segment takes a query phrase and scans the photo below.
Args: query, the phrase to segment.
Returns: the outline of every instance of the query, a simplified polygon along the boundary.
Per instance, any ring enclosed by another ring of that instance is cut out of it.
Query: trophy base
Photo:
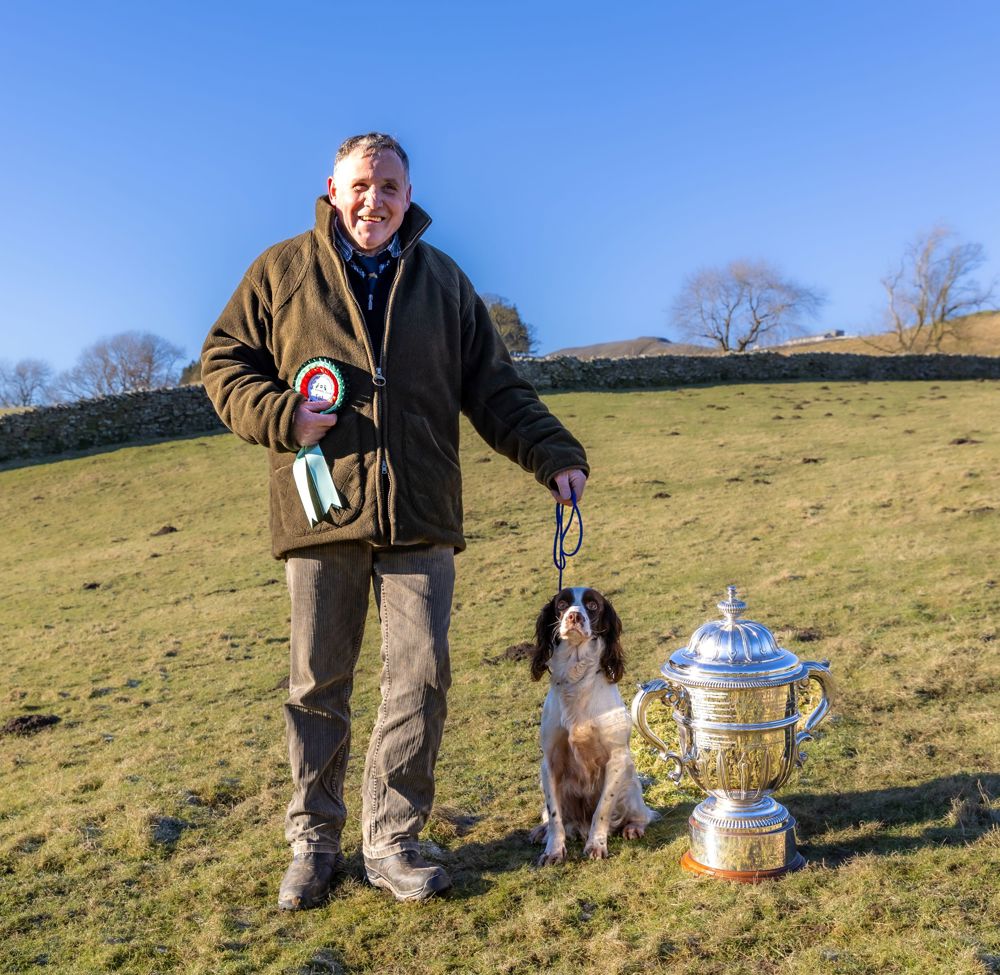
[[[804,867],[806,863],[805,859],[800,853],[796,853],[795,859],[788,865],[772,870],[762,870],[744,871],[717,869],[709,867],[696,861],[688,850],[680,860],[681,867],[686,871],[695,875],[712,877],[738,883],[752,884],[775,878]]]
[[[682,867],[692,873],[745,883],[754,883],[779,876],[805,866],[805,860],[796,848],[795,821],[784,807],[769,797],[755,802],[719,802],[713,797],[699,804],[689,819],[691,847],[681,860]]]

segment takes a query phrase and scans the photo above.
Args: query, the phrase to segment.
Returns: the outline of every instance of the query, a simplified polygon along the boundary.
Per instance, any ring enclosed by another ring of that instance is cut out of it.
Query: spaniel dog
[[[563,588],[542,610],[537,620],[535,649],[531,667],[532,679],[539,680],[547,670],[551,681],[541,718],[541,784],[545,802],[541,824],[532,831],[531,840],[546,843],[538,866],[560,863],[566,859],[566,836],[585,839],[584,855],[597,860],[608,856],[607,835],[620,830],[625,839],[639,838],[657,814],[645,805],[629,747],[632,721],[617,687],[625,669],[620,639],[622,624],[610,602],[593,588]]]

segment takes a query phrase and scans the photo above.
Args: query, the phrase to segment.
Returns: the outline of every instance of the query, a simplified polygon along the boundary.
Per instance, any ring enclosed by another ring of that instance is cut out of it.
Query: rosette
[[[300,447],[291,470],[310,528],[322,521],[332,523],[331,511],[345,506],[333,482],[329,466],[319,445]],[[346,385],[340,370],[332,360],[320,356],[308,360],[298,369],[292,386],[310,401],[331,400],[331,406],[322,413],[334,413],[345,401]]]
[[[333,413],[343,404],[346,394],[346,384],[338,367],[332,360],[322,357],[316,357],[306,361],[297,372],[292,386],[310,401],[331,400],[332,404],[324,413]]]

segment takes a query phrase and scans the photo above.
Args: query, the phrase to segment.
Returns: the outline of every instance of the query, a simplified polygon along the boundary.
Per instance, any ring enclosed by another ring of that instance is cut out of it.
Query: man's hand
[[[301,404],[295,411],[293,423],[293,435],[297,443],[302,447],[311,446],[318,443],[337,422],[337,417],[335,413],[323,414],[323,410],[329,409],[332,403],[329,399],[324,401],[307,401]]]
[[[571,469],[557,474],[554,479],[556,485],[555,489],[550,489],[553,497],[556,501],[564,505],[572,504],[571,491],[578,503],[583,495],[587,479],[587,475],[580,469]]]

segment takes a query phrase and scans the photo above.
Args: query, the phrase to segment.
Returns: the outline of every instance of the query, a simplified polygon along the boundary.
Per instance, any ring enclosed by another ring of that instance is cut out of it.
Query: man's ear
[[[331,175],[328,179],[328,196],[331,202],[331,203],[335,203],[336,192],[335,188],[334,177]]]

